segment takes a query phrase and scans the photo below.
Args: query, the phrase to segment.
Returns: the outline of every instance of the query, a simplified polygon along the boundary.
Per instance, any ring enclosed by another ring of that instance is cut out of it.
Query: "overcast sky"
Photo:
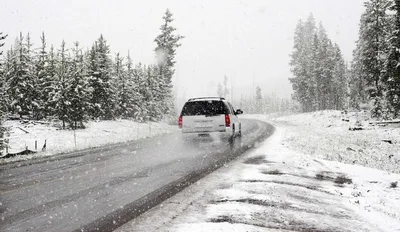
[[[274,91],[280,96],[289,97],[292,91],[288,79],[291,75],[288,64],[293,45],[293,33],[299,19],[306,19],[311,12],[318,22],[322,22],[332,40],[340,45],[346,60],[350,61],[357,37],[359,20],[363,9],[362,0],[241,0],[215,0],[203,1],[175,0],[171,1],[163,0],[115,0],[111,1],[99,0],[2,0],[0,11],[0,30],[8,34],[7,46],[11,44],[20,31],[24,33],[30,32],[34,43],[38,45],[41,32],[45,32],[49,43],[58,47],[63,39],[71,46],[73,41],[79,41],[83,47],[89,47],[101,32],[109,42],[113,54],[118,51],[126,56],[128,49],[135,62],[154,63],[154,39],[159,32],[163,14],[168,7],[173,14],[178,33],[186,37],[177,53],[177,60],[175,80],[178,88],[178,95],[187,97],[209,95],[216,95],[217,82],[221,82],[226,74],[233,82],[235,95],[248,94],[255,85],[259,85],[265,95]]]

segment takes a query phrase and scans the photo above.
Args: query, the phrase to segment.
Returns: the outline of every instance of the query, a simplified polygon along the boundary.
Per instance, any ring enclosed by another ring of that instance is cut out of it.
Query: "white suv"
[[[193,98],[188,100],[183,107],[179,119],[179,126],[182,130],[182,133],[192,133],[203,134],[218,133],[222,135],[226,135],[233,139],[236,136],[241,136],[241,123],[237,115],[244,113],[239,109],[235,111],[231,104],[223,98],[217,97],[204,97],[202,98]]]

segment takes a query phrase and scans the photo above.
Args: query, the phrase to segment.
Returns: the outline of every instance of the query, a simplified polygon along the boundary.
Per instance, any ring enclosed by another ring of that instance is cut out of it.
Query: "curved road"
[[[180,133],[175,133],[144,140],[62,155],[47,160],[23,162],[0,166],[0,231],[111,231],[116,228],[166,199],[207,174],[251,148],[255,143],[264,139],[273,133],[273,127],[266,123],[254,120],[243,120],[243,136],[232,144],[214,140],[210,138],[195,138],[192,142],[182,143]]]

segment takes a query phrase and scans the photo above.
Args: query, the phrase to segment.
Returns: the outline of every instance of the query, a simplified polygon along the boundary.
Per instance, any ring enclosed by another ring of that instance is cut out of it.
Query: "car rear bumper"
[[[226,128],[219,130],[200,129],[196,128],[197,129],[186,129],[184,128],[181,130],[183,134],[206,134],[210,133],[215,134],[231,134],[232,132],[232,131],[231,127],[226,127]]]

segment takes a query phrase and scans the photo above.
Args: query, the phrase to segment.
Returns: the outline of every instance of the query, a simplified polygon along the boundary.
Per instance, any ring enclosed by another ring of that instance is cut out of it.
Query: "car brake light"
[[[182,116],[180,116],[178,122],[179,128],[182,128],[183,124]]]
[[[230,117],[227,113],[225,116],[225,121],[226,127],[230,127]]]

